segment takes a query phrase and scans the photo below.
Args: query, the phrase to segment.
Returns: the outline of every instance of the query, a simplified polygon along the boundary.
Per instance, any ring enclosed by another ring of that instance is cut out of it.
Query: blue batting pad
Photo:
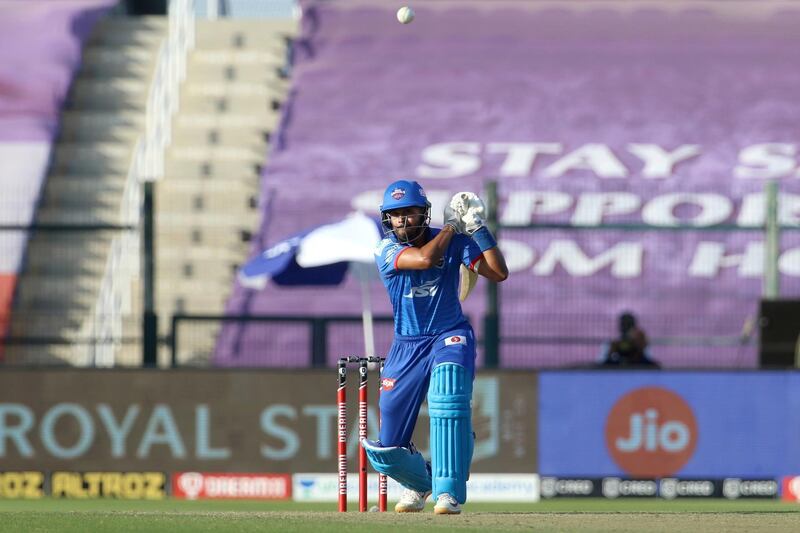
[[[426,492],[431,490],[431,477],[429,467],[421,454],[415,450],[403,447],[384,447],[378,442],[362,439],[361,444],[365,451],[370,462],[375,470],[392,478],[405,487],[420,492]]]
[[[441,493],[447,493],[456,498],[459,503],[466,503],[466,486],[474,445],[471,421],[472,376],[465,367],[452,363],[443,363],[433,368],[428,396],[428,404],[431,427],[430,438],[433,496],[435,500]]]

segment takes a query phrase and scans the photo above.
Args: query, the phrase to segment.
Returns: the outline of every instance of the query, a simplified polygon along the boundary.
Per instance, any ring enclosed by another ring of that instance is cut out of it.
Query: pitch
[[[657,532],[692,531],[800,531],[800,506],[776,501],[750,501],[576,500],[545,501],[535,504],[468,504],[461,516],[434,516],[430,502],[425,513],[408,515],[351,512],[346,514],[334,512],[335,504],[305,504],[289,502],[223,501],[179,501],[55,500],[48,499],[39,501],[0,500],[0,531],[119,532],[275,531],[373,533],[377,530],[426,531],[640,531]]]

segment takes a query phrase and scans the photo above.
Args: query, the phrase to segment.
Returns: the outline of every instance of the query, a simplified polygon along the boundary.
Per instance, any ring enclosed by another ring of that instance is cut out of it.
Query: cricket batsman
[[[385,237],[375,249],[376,262],[393,307],[394,319],[394,341],[387,356],[381,380],[380,410],[381,424],[378,442],[363,439],[361,443],[374,468],[399,482],[405,489],[395,508],[395,512],[421,512],[429,495],[433,494],[435,514],[459,514],[467,498],[466,489],[474,445],[471,417],[471,401],[476,352],[474,332],[462,312],[458,294],[461,265],[493,281],[500,282],[508,278],[508,269],[494,237],[484,223],[485,205],[475,193],[463,192],[455,195],[444,211],[444,228],[429,228],[431,206],[422,187],[415,181],[400,180],[390,184],[385,191],[380,211]],[[410,442],[421,404],[427,395],[430,420],[430,463],[426,461]]]

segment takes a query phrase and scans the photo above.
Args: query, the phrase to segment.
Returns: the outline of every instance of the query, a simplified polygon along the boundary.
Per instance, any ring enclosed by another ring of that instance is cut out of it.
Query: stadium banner
[[[82,472],[58,471],[51,473],[48,494],[54,498],[84,499],[91,498],[103,498],[149,500],[158,500],[165,499],[167,495],[167,474],[160,472]]]
[[[685,479],[673,478],[651,479],[628,479],[616,477],[592,478],[564,478],[545,476],[541,478],[541,497],[545,499],[560,498],[601,497],[608,499],[627,498],[660,498],[668,500],[692,498],[761,499],[776,499],[779,494],[779,483],[774,479],[746,479],[736,478],[714,479]]]
[[[40,471],[0,471],[0,500],[5,499],[41,499],[45,494],[44,480],[46,475]]]
[[[782,500],[791,502],[800,503],[800,475],[796,476],[784,476],[781,483],[781,490]]]
[[[292,483],[291,476],[287,474],[253,473],[223,473],[179,472],[172,475],[172,496],[179,499],[248,499],[271,500],[287,500],[291,498],[292,490]]]
[[[577,372],[545,372],[540,374],[539,465],[542,476],[589,478],[601,477],[707,479],[736,478],[752,480],[779,478],[787,473],[800,471],[800,411],[794,407],[800,404],[800,373],[778,372],[725,372],[581,371]]]
[[[456,191],[485,191],[488,179],[498,182],[499,241],[512,274],[500,287],[504,335],[523,332],[539,342],[501,343],[501,363],[509,368],[592,363],[599,349],[590,344],[543,343],[545,338],[602,337],[614,331],[615,317],[623,310],[634,309],[650,337],[737,337],[757,315],[764,261],[765,182],[774,178],[781,188],[780,222],[797,228],[800,197],[800,149],[794,118],[799,114],[798,2],[752,2],[741,12],[725,2],[647,2],[542,2],[451,2],[420,2],[414,27],[396,24],[392,2],[336,2],[308,0],[303,32],[294,56],[291,95],[282,109],[287,113],[262,173],[262,226],[253,242],[252,255],[302,229],[336,220],[355,209],[377,216],[383,190],[395,178],[419,179],[432,203],[432,225],[439,226],[444,205]],[[226,309],[230,314],[356,314],[362,310],[358,280],[351,276],[340,288],[267,286],[258,292],[237,284]],[[217,345],[217,365],[296,365],[286,354],[305,339],[300,329],[274,337],[265,323],[225,324],[230,341]],[[667,367],[756,367],[757,351],[753,342],[743,347],[660,345],[655,357]],[[800,286],[800,232],[783,231],[780,244],[780,288],[786,294],[796,294]],[[373,312],[388,315],[391,306],[380,283],[372,283]],[[360,348],[357,335],[331,337],[335,353]],[[482,316],[486,300],[473,297],[464,304],[473,316]],[[621,231],[600,225],[646,224],[655,230]],[[724,223],[737,231],[706,231]],[[566,224],[567,229],[544,229],[547,224]],[[693,231],[663,231],[685,225]]]
[[[472,474],[466,485],[470,502],[537,502],[540,496],[539,476],[535,474],[512,473],[508,474],[491,473]],[[293,500],[299,502],[336,502],[338,497],[338,475],[331,473],[300,473],[293,475]],[[355,502],[358,498],[358,477],[356,473],[350,473],[347,480],[348,499]],[[387,498],[391,501],[399,499],[404,488],[392,479],[387,478]],[[367,495],[378,495],[378,475],[368,474]]]
[[[285,371],[188,369],[173,371],[143,370],[7,369],[0,373],[0,462],[6,470],[68,471],[253,472],[336,472],[336,374],[334,370]],[[480,372],[474,383],[473,424],[476,435],[473,472],[537,472],[536,453],[537,374],[530,372],[486,372]],[[348,409],[348,455],[355,462],[358,443],[357,379],[351,379]],[[376,372],[370,377],[368,421],[369,438],[377,438],[378,420],[377,402],[379,385]],[[415,445],[428,456],[428,416],[423,407],[414,436]]]

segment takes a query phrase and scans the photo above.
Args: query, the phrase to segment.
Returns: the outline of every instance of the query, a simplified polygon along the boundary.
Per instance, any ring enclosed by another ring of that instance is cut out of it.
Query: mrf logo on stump
[[[686,464],[695,451],[698,435],[697,424],[692,410],[685,400],[674,392],[661,387],[644,387],[633,390],[621,397],[610,410],[605,426],[605,442],[610,455],[618,466],[633,478],[655,478],[674,475]]]

